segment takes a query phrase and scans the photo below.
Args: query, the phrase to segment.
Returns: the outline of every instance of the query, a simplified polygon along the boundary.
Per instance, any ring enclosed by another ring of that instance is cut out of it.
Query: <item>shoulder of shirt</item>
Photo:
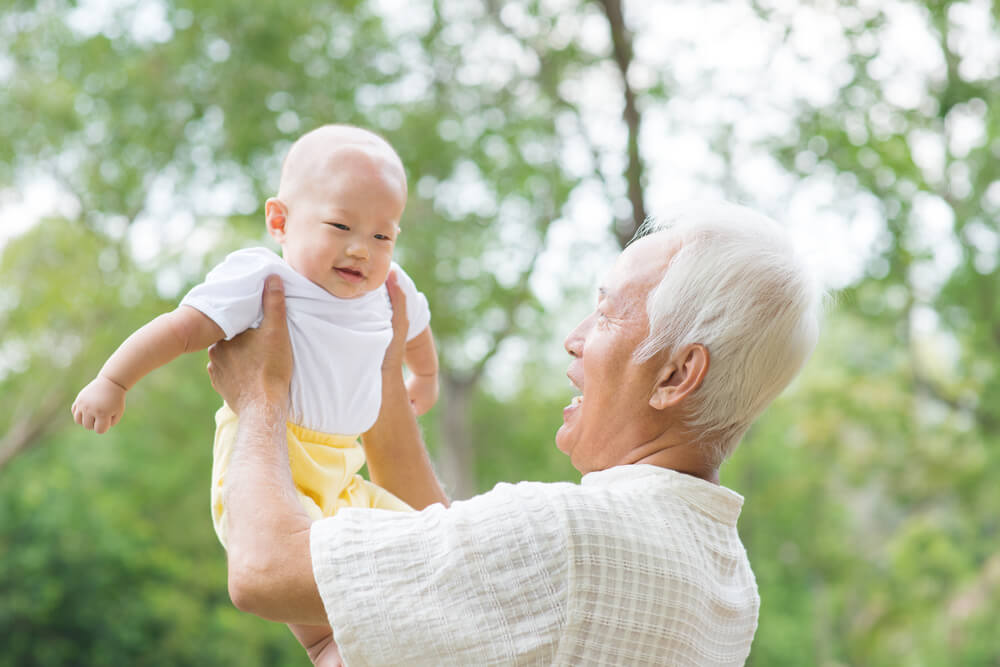
[[[550,499],[560,496],[572,495],[582,491],[582,487],[578,484],[570,482],[545,482],[524,481],[516,483],[500,482],[490,490],[466,500],[456,501],[451,505],[456,508],[482,506],[496,504],[501,505],[516,499],[520,501],[534,498],[541,500]]]
[[[241,264],[257,266],[282,265],[288,266],[283,259],[276,253],[270,249],[265,247],[250,247],[237,250],[228,254],[219,265],[234,264]]]
[[[275,274],[280,276],[286,284],[290,281],[296,284],[310,282],[289,265],[283,258],[269,248],[263,247],[250,247],[237,250],[230,253],[208,273],[207,279],[224,276],[230,278],[241,275],[250,276],[261,276]]]

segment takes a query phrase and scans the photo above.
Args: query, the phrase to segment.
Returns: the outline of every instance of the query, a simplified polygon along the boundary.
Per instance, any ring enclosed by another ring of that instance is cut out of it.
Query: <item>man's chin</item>
[[[568,439],[569,441],[568,427],[565,423],[559,427],[555,436],[555,443],[557,448],[566,455],[570,455]]]

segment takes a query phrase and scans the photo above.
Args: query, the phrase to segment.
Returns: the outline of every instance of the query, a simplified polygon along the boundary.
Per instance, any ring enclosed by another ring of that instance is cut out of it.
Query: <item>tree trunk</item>
[[[477,492],[475,470],[475,449],[471,423],[470,406],[477,382],[458,377],[443,371],[441,375],[443,416],[442,417],[441,446],[438,453],[438,471],[450,497],[457,500],[470,497]]]
[[[625,175],[627,181],[628,197],[632,210],[632,219],[618,220],[615,225],[615,234],[620,246],[624,248],[647,217],[643,196],[643,165],[639,149],[639,140],[641,117],[636,100],[636,95],[629,80],[629,72],[633,58],[632,34],[626,27],[621,0],[601,0],[612,38],[613,56],[622,78],[624,102],[623,119],[628,130],[627,145],[628,160]]]

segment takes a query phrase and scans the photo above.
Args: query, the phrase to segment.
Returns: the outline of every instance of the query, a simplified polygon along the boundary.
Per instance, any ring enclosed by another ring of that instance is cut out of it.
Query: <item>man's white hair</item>
[[[693,394],[687,423],[709,447],[712,464],[719,465],[732,453],[749,426],[798,373],[816,345],[824,296],[820,283],[791,246],[786,232],[769,218],[744,207],[725,203],[698,204],[681,206],[662,218],[647,220],[637,233],[636,238],[655,233],[668,233],[676,250],[660,282],[646,300],[650,334],[635,352],[637,360],[644,361],[663,351],[675,350],[691,344],[703,344],[709,351],[709,369],[701,385]]]

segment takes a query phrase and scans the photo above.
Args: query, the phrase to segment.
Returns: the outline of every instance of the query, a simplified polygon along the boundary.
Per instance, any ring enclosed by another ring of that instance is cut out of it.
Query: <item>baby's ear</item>
[[[265,205],[265,219],[267,228],[269,233],[274,239],[280,243],[284,242],[285,234],[285,229],[287,214],[287,208],[282,201],[273,197],[266,200]]]

